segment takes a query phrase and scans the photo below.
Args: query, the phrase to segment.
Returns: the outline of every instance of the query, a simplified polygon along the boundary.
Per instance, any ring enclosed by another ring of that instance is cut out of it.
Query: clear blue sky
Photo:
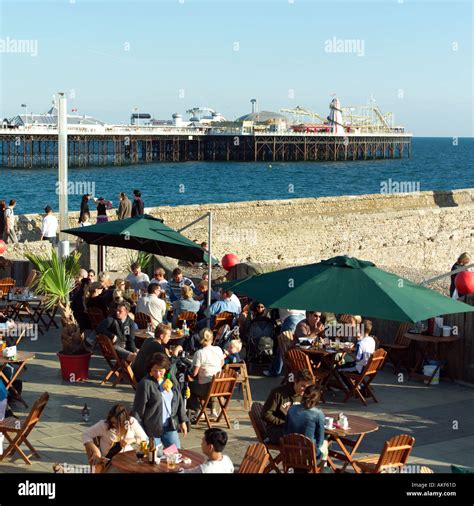
[[[471,1],[383,1],[253,0],[192,0],[106,1],[62,0],[10,1],[0,0],[0,38],[37,40],[39,55],[0,52],[0,117],[9,117],[21,111],[20,104],[26,102],[29,111],[43,112],[49,107],[53,94],[58,91],[73,93],[69,106],[109,122],[128,121],[133,106],[158,118],[168,118],[176,111],[183,113],[192,106],[209,106],[231,119],[250,111],[250,98],[258,98],[260,110],[273,110],[300,105],[327,116],[331,93],[336,93],[344,106],[364,104],[372,93],[382,110],[394,112],[397,123],[422,136],[473,136],[473,7]],[[363,41],[363,55],[325,52],[326,41],[334,39]]]

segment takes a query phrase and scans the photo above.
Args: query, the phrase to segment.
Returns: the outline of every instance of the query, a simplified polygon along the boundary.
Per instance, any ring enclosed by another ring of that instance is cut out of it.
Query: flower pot
[[[89,365],[92,353],[88,353],[80,355],[66,355],[61,353],[57,353],[60,362],[62,378],[66,381],[71,382],[81,381],[87,379],[88,379]]]

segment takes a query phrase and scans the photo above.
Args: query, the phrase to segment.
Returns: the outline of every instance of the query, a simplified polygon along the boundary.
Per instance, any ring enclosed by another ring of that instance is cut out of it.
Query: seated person
[[[344,365],[340,366],[341,369],[347,372],[356,372],[360,374],[367,364],[369,359],[375,351],[376,345],[375,339],[369,334],[372,332],[373,324],[371,320],[364,320],[362,323],[362,327],[365,335],[359,339],[355,349],[355,360],[351,361],[346,361]]]
[[[208,428],[205,432],[201,442],[201,446],[202,452],[207,456],[207,461],[195,469],[186,472],[195,474],[198,473],[208,474],[215,473],[228,473],[230,474],[234,472],[234,467],[230,458],[222,453],[227,443],[228,438],[227,434],[223,429],[217,428]]]
[[[147,373],[147,364],[154,353],[162,353],[170,357],[177,357],[182,350],[181,346],[173,347],[172,351],[167,347],[171,337],[171,327],[164,323],[159,323],[155,329],[155,337],[151,338],[145,339],[133,363],[132,367],[135,377],[138,383]]]
[[[4,381],[0,381],[0,421],[4,419],[8,405],[8,392],[3,382]],[[1,442],[3,438],[3,434],[0,434],[0,442]]]
[[[165,292],[166,294],[169,290],[169,287],[168,282],[165,278],[165,270],[162,268],[157,268],[154,272],[154,277],[150,280],[150,284],[156,283],[160,286],[161,290]]]
[[[202,348],[193,355],[192,372],[188,378],[190,382],[189,386],[191,393],[187,406],[191,411],[198,411],[200,408],[199,398],[205,397],[209,390],[214,375],[222,370],[224,362],[224,354],[221,348],[213,345],[214,336],[212,330],[206,328],[200,331],[200,343]],[[217,413],[218,403],[217,398],[211,398],[211,416],[218,417]]]
[[[320,400],[321,393],[319,388],[315,385],[310,385],[305,390],[300,404],[293,405],[289,410],[286,419],[285,434],[301,434],[309,438],[315,443],[316,447],[317,459],[327,461],[328,449],[328,443],[325,439],[324,415],[322,411],[316,407]]]
[[[186,311],[192,312],[197,314],[200,308],[200,304],[199,301],[193,299],[193,295],[194,293],[191,287],[186,285],[181,288],[181,298],[173,302],[173,326],[176,327],[179,314],[180,314]]]
[[[295,329],[294,335],[294,339],[306,337],[311,338],[324,336],[325,327],[321,320],[321,312],[317,311],[306,311],[306,318],[300,321],[297,325]]]
[[[100,309],[105,317],[108,313],[108,308],[106,303],[102,295],[104,289],[102,284],[99,282],[92,282],[88,287],[85,298],[85,303],[86,311],[91,308],[96,308]]]
[[[141,267],[138,262],[131,263],[130,270],[131,272],[127,275],[126,280],[130,282],[132,289],[136,291],[143,289],[146,289],[150,281],[149,276],[145,273],[141,272]]]
[[[129,317],[129,306],[127,302],[120,302],[117,306],[115,317],[113,315],[106,318],[97,326],[96,331],[97,334],[102,334],[112,339],[118,355],[123,359],[131,362],[135,359],[137,351],[134,340],[135,329],[133,320]]]
[[[225,359],[223,365],[240,363],[242,360],[240,356],[240,352],[242,349],[242,341],[239,339],[232,339],[227,345],[224,351]]]
[[[133,450],[131,445],[135,443],[147,442],[148,438],[144,430],[135,418],[131,416],[123,405],[117,403],[109,412],[106,419],[100,421],[86,430],[83,434],[83,440],[89,460],[90,465],[99,466],[103,466],[107,463],[104,459],[111,459],[115,454],[127,451]],[[95,445],[94,438],[99,438],[99,446]]]
[[[166,313],[166,302],[159,297],[161,289],[158,283],[150,283],[147,288],[147,294],[140,298],[137,302],[135,313],[143,313],[149,315],[152,321],[152,327],[154,328],[165,319]]]
[[[82,279],[80,283],[80,287],[72,294],[71,299],[71,308],[73,312],[74,316],[80,327],[81,331],[87,329],[90,325],[89,319],[85,311],[85,307],[84,303],[85,295],[88,289],[88,287],[91,283],[90,279],[87,277]]]
[[[183,276],[182,270],[179,268],[175,268],[172,273],[172,279],[168,282],[169,295],[170,301],[173,302],[179,299],[181,295],[181,289],[183,286],[187,286],[191,287],[194,292],[195,286],[192,280],[188,278]]]
[[[232,300],[233,292],[230,290],[223,291],[221,300],[214,302],[206,312],[206,316],[211,316],[210,327],[213,328],[215,323],[215,316],[224,312],[228,312],[237,315],[241,312],[240,305],[237,305],[233,299]],[[208,325],[208,321],[206,317],[197,322],[196,329],[199,330],[203,328]]]
[[[285,433],[285,426],[288,410],[295,404],[300,404],[304,392],[307,387],[312,384],[313,378],[311,372],[305,369],[294,373],[294,382],[276,388],[272,390],[263,407],[262,417],[266,425],[267,432],[269,439],[272,444],[279,444],[281,438]]]

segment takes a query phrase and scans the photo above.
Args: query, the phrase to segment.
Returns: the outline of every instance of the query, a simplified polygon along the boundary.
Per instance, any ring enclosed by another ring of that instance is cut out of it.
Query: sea
[[[417,138],[412,139],[411,158],[341,162],[257,162],[209,162],[157,163],[122,166],[93,166],[69,169],[69,211],[79,210],[82,193],[88,192],[97,197],[102,196],[111,201],[114,207],[118,205],[118,195],[122,190],[131,197],[134,189],[140,189],[146,207],[169,206],[212,203],[386,193],[409,191],[450,190],[474,187],[474,138]],[[54,211],[58,209],[57,168],[13,169],[0,167],[0,199],[9,200],[14,197],[17,201],[16,214],[41,213],[46,205],[51,205]]]

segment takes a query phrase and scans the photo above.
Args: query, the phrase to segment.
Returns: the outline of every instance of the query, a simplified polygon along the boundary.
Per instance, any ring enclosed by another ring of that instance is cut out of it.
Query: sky
[[[471,1],[374,0],[370,1],[268,0],[151,0],[145,1],[97,0],[0,0],[0,117],[10,117],[22,111],[21,104],[27,103],[28,112],[45,113],[57,91],[67,92],[69,109],[77,108],[79,114],[91,115],[110,123],[128,122],[133,108],[159,119],[170,119],[174,111],[184,115],[192,106],[209,107],[232,119],[251,111],[250,99],[258,98],[259,110],[275,110],[300,106],[327,116],[332,95],[336,94],[343,106],[365,105],[371,95],[383,112],[392,111],[397,123],[418,136],[473,136],[473,6]]]

